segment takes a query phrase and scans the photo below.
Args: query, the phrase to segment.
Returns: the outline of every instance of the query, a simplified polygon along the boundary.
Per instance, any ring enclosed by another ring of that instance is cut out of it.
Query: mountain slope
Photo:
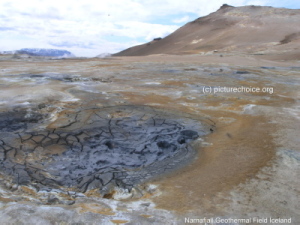
[[[70,57],[74,55],[70,52],[66,50],[53,49],[49,49],[31,48],[24,48],[22,49],[17,51],[17,54],[27,54],[33,56],[42,56],[59,57]]]
[[[139,46],[135,46],[115,54],[115,56],[138,56],[154,54],[186,54],[205,53],[214,51],[229,52],[239,52],[258,53],[266,51],[290,51],[297,50],[300,44],[300,10],[257,6],[234,7],[227,5],[223,5],[219,10],[207,16],[199,18],[183,26],[168,36],[160,40],[156,40]]]

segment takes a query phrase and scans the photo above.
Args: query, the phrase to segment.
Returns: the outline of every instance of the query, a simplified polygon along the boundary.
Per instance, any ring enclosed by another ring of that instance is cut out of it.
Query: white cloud
[[[191,18],[188,16],[184,16],[178,19],[174,19],[173,22],[176,23],[185,23],[191,21]]]
[[[122,29],[116,31],[115,35],[122,35],[134,38],[145,37],[146,40],[149,41],[156,37],[165,37],[166,35],[179,28],[178,26],[172,25],[168,25],[154,24],[142,22],[132,21],[125,21],[127,22],[122,22],[116,23],[122,27]]]
[[[44,47],[61,48],[69,50],[78,55],[92,56],[105,52],[113,52],[118,51],[133,44],[141,42],[140,40],[149,41],[156,37],[164,37],[175,30],[180,26],[170,25],[173,22],[180,24],[188,22],[197,18],[197,17],[206,15],[218,9],[224,2],[224,0],[210,0],[209,2],[205,0],[133,0],[58,0],[1,0],[0,5],[0,50],[14,50],[20,47]],[[262,5],[268,4],[269,0],[226,0],[227,4],[238,6],[258,3]],[[109,41],[109,37],[118,37],[119,41],[123,37],[125,41],[117,42]],[[191,14],[195,15],[195,18],[189,18]]]

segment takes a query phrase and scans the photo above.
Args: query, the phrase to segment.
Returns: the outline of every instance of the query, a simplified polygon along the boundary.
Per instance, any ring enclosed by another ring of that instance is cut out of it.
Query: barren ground
[[[300,224],[300,179],[300,150],[299,146],[300,114],[300,94],[299,90],[300,78],[300,61],[294,59],[289,55],[221,55],[218,53],[206,56],[193,55],[179,56],[157,55],[141,57],[118,57],[99,59],[76,59],[54,60],[30,58],[26,59],[13,59],[9,56],[0,56],[0,113],[10,112],[17,108],[28,110],[37,109],[39,113],[49,115],[48,119],[41,122],[35,130],[54,129],[65,124],[63,115],[81,109],[128,105],[133,106],[148,106],[178,115],[186,115],[199,121],[205,121],[213,127],[209,135],[199,137],[191,143],[197,154],[185,167],[154,178],[138,185],[132,192],[116,190],[105,197],[96,189],[83,193],[67,194],[56,190],[40,191],[30,185],[14,185],[10,177],[3,174],[0,181],[0,223],[23,224],[29,223],[42,224],[69,223],[74,224],[184,224],[185,218],[242,218],[267,217],[292,219],[292,224]],[[223,87],[249,87],[260,88],[259,92],[213,93]],[[138,189],[143,194],[136,194]],[[211,89],[211,93],[204,92]],[[253,221],[249,224],[257,224]]]

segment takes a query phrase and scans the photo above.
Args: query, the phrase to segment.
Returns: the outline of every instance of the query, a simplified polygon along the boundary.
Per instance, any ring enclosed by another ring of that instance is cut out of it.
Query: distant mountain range
[[[26,54],[32,56],[37,56],[54,57],[74,57],[74,55],[70,52],[66,50],[52,49],[34,48],[22,48],[22,49],[14,51],[4,51],[0,53],[5,54]]]
[[[17,51],[18,54],[26,54],[34,56],[44,56],[61,57],[69,57],[74,55],[70,52],[66,50],[51,49],[35,48],[24,48]]]
[[[300,9],[295,9],[277,8],[261,6],[251,6],[235,7],[224,4],[219,10],[207,16],[201,17],[193,21],[188,23],[166,37],[161,39],[157,38],[150,42],[129,48],[113,55],[114,56],[139,56],[157,54],[212,54],[217,52],[228,53],[233,53],[268,54],[278,54],[285,53],[294,55],[293,57],[300,57]]]

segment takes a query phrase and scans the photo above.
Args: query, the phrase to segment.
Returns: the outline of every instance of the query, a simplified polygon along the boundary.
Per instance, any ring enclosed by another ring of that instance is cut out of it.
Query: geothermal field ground
[[[274,56],[243,54],[223,54],[216,52],[208,55],[156,55],[140,57],[117,57],[81,59],[54,59],[34,57],[20,58],[4,55],[0,57],[0,223],[7,224],[182,224],[204,219],[215,218],[215,224],[224,224],[231,218],[251,219],[251,224],[256,224],[256,218],[291,219],[293,225],[300,223],[300,141],[299,137],[300,121],[300,61],[278,59]]]

